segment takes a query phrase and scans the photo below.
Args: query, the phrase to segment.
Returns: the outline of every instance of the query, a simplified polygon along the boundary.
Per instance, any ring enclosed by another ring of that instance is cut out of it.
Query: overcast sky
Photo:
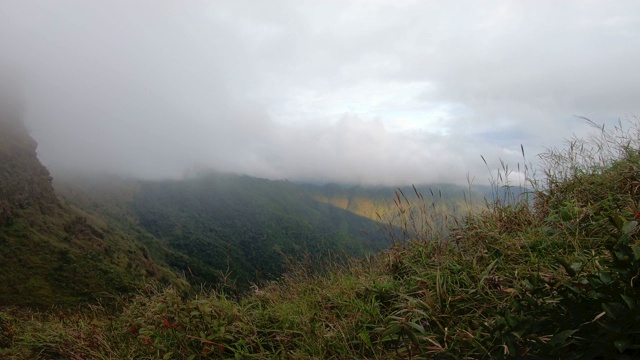
[[[39,144],[38,155],[55,175],[69,169],[121,173],[149,178],[178,177],[197,166],[276,179],[394,185],[440,182],[465,183],[467,172],[481,184],[489,175],[480,154],[497,170],[500,158],[513,166],[522,161],[519,146],[523,145],[531,162],[544,147],[561,146],[564,138],[587,131],[588,125],[576,115],[602,123],[640,114],[640,1],[313,1],[77,0],[0,0],[0,71],[18,72],[25,81],[26,121]]]

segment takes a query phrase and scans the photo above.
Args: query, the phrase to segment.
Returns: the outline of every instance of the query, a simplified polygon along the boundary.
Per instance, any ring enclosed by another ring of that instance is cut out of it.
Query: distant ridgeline
[[[125,232],[136,232],[153,259],[182,273],[193,284],[218,284],[223,281],[231,282],[240,289],[252,282],[277,278],[287,271],[287,260],[323,261],[330,257],[336,258],[345,255],[358,257],[386,248],[390,243],[386,231],[396,231],[398,209],[394,201],[394,187],[373,188],[356,186],[298,184],[286,181],[274,181],[252,177],[212,172],[206,172],[181,180],[145,181],[110,178],[76,178],[58,179],[55,183],[56,188],[67,202],[81,208],[86,212],[108,220],[110,228],[118,228]],[[483,188],[475,188],[471,191],[461,186],[444,184],[416,189],[419,195],[410,187],[400,190],[407,196],[401,202],[423,203],[424,211],[435,215],[427,217],[434,221],[442,220],[447,215],[462,214],[485,206]],[[429,224],[435,226],[445,226],[444,221],[440,224]]]
[[[371,219],[386,222],[393,221],[398,215],[398,205],[410,203],[412,208],[422,206],[425,211],[435,213],[462,214],[485,207],[485,199],[491,201],[492,196],[490,187],[473,185],[465,187],[453,184],[441,184],[406,186],[397,188],[380,186],[376,187],[354,186],[344,186],[337,184],[320,185],[302,185],[316,200],[333,205],[340,208]],[[396,203],[400,200],[402,204]]]
[[[97,296],[115,292],[132,290],[146,278],[156,278],[174,282],[178,278],[169,271],[158,266],[146,255],[144,248],[132,239],[114,233],[88,218],[81,212],[61,204],[53,190],[51,177],[48,171],[39,161],[36,155],[37,143],[29,134],[21,118],[19,103],[5,93],[0,95],[0,305],[14,305],[47,306],[53,304],[70,304],[93,299]]]
[[[253,282],[277,278],[287,271],[287,261],[321,261],[345,256],[361,256],[388,247],[388,240],[381,230],[379,223],[332,205],[320,202],[304,187],[285,181],[273,181],[245,176],[215,173],[205,173],[188,179],[157,181],[86,179],[68,179],[56,182],[56,188],[68,202],[109,220],[112,227],[135,229],[146,237],[145,243],[152,257],[178,271],[194,284],[205,283],[212,285],[229,280],[240,290]]]

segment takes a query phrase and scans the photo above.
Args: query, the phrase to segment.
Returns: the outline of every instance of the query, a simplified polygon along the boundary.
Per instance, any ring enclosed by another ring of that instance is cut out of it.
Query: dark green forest
[[[359,256],[379,250],[388,245],[377,223],[333,206],[316,201],[297,186],[284,181],[272,181],[248,177],[219,174],[209,174],[194,179],[156,182],[142,182],[130,206],[141,227],[166,243],[168,247],[217,271],[229,271],[240,279],[262,280],[274,278],[283,274],[286,264],[286,257],[298,258],[304,255],[316,256],[320,260],[330,254],[334,256]],[[186,264],[175,258],[167,259],[168,264],[208,282],[214,282],[220,280],[185,268]]]
[[[400,224],[396,216],[395,189],[390,187],[369,188],[357,186],[299,184],[286,181],[276,181],[237,175],[212,172],[205,172],[187,179],[158,181],[125,180],[120,178],[64,177],[54,183],[64,201],[109,222],[112,226],[137,235],[140,242],[156,261],[176,271],[193,284],[215,285],[224,282],[241,290],[251,283],[274,279],[285,273],[289,264],[305,259],[320,269],[323,261],[372,254],[389,246],[390,236]],[[469,200],[472,196],[478,204],[483,204],[483,187],[471,190],[456,185],[441,185],[423,188],[429,196],[428,210],[434,213],[451,214],[470,211]],[[415,192],[410,187],[404,190],[411,199],[415,198]]]

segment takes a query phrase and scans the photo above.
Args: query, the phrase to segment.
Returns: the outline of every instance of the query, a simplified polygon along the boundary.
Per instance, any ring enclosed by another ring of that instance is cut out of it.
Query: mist
[[[54,175],[71,172],[111,173],[150,179],[177,178],[194,168],[206,168],[274,179],[371,185],[397,185],[441,182],[466,183],[468,175],[481,184],[489,175],[481,156],[488,160],[490,169],[498,168],[500,160],[512,164],[537,161],[535,155],[546,148],[562,146],[564,139],[589,132],[589,125],[577,116],[583,116],[608,125],[638,113],[640,46],[640,3],[633,1],[585,2],[496,1],[478,2],[352,1],[343,2],[285,1],[57,1],[3,0],[0,6],[0,71],[20,79],[25,121],[39,144],[38,156]],[[521,145],[528,155],[522,158]]]

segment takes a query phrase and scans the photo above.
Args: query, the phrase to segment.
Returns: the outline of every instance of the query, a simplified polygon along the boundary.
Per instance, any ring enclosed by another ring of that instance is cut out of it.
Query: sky
[[[517,169],[517,164],[537,164],[537,155],[546,148],[561,147],[568,137],[585,135],[591,129],[581,116],[606,125],[638,115],[640,94],[640,1],[373,1],[254,0],[250,1],[148,0],[0,0],[0,73],[16,74],[24,101],[25,121],[39,145],[38,156],[54,175],[70,171],[109,173],[152,179],[181,177],[197,169],[207,168],[274,179],[371,185],[398,185],[446,182],[466,183],[469,176],[476,183],[486,182],[502,161]]]

